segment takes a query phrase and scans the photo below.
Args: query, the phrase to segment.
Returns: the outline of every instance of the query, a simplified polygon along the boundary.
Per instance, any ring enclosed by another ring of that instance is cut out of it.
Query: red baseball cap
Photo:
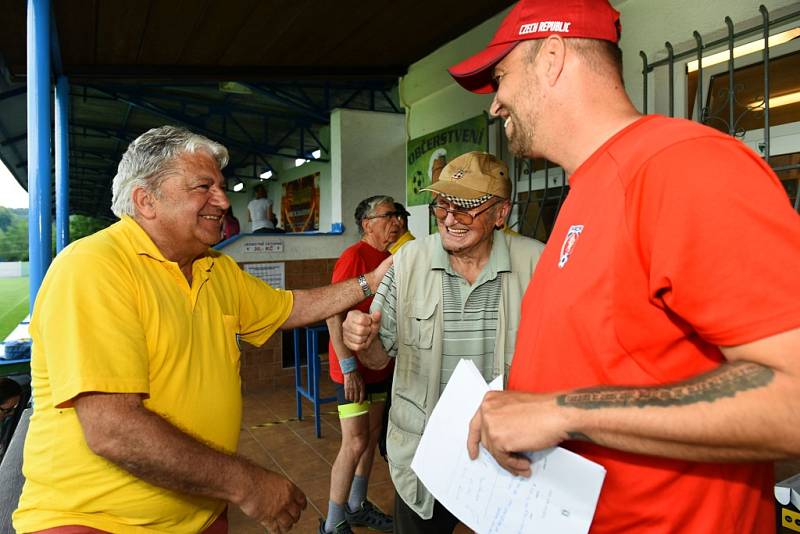
[[[475,93],[491,93],[497,89],[493,79],[493,69],[520,41],[532,39],[541,39],[556,33],[566,38],[585,38],[605,40],[615,43],[619,41],[621,29],[619,14],[606,0],[520,0],[502,22],[495,35],[484,50],[448,69],[453,78],[464,88]]]

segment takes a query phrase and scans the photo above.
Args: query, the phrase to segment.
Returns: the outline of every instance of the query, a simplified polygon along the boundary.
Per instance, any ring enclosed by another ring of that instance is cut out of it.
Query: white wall
[[[331,117],[331,130],[332,144],[338,147],[332,154],[332,179],[334,190],[338,179],[341,184],[341,198],[342,220],[349,243],[353,243],[359,238],[354,219],[355,208],[360,201],[370,196],[380,194],[388,195],[403,203],[405,199],[405,170],[406,140],[404,128],[405,117],[401,114],[348,110],[335,110]]]

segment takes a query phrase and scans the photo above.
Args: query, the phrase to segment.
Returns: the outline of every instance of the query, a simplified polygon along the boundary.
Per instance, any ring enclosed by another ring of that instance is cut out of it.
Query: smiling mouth
[[[470,231],[467,229],[448,227],[446,227],[446,229],[447,233],[456,237],[462,237],[468,233]]]
[[[221,216],[209,215],[201,215],[201,218],[218,222],[221,220]]]
[[[506,118],[503,124],[504,130],[509,125],[511,121],[511,117],[510,116]]]

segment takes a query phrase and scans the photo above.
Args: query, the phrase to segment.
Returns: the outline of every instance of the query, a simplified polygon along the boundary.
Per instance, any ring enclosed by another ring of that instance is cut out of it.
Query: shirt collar
[[[493,242],[489,260],[484,270],[488,268],[493,275],[500,272],[511,272],[511,267],[510,256],[503,230],[494,230]],[[431,260],[431,270],[444,270],[450,274],[454,274],[450,265],[448,253],[444,249],[441,244],[441,237],[437,232],[436,239],[439,246],[434,249]]]
[[[143,228],[130,216],[124,215],[121,220],[124,231],[128,236],[136,253],[140,255],[145,255],[159,262],[171,262],[163,254]],[[193,271],[198,268],[205,272],[209,272],[214,263],[214,258],[220,254],[212,249],[208,249],[204,255],[196,259],[193,264]]]

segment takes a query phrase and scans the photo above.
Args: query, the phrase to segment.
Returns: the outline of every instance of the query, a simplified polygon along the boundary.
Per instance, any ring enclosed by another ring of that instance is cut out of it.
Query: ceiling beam
[[[396,83],[398,78],[406,74],[407,67],[400,65],[362,66],[331,66],[319,67],[300,65],[257,65],[230,67],[214,65],[112,65],[70,64],[65,73],[72,81],[80,83],[93,83],[112,80],[139,80],[173,82],[177,80],[192,81],[227,81],[234,80],[258,83],[277,81],[293,82],[334,80],[339,81],[380,81]]]
[[[96,86],[90,86],[93,90],[106,93],[120,101],[151,114],[185,126],[226,146],[234,148],[255,154],[264,154],[293,159],[301,156],[295,149],[296,155],[279,152],[280,145],[276,146],[262,145],[251,145],[230,139],[221,133],[213,130],[198,122],[197,118],[188,116],[172,110],[168,110],[144,99],[124,95]]]

